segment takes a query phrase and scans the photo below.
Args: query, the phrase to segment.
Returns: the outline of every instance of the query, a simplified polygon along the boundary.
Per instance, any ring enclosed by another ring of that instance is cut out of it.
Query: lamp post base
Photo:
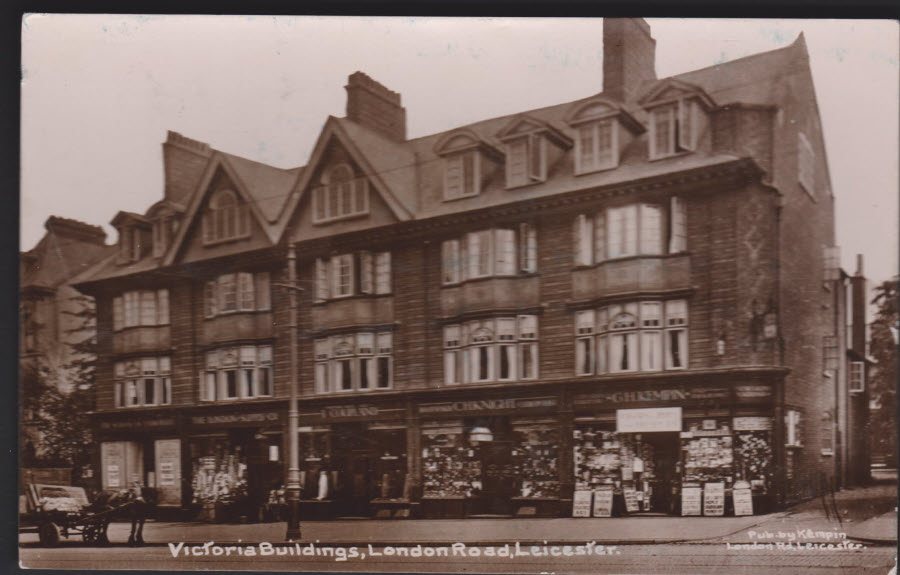
[[[288,518],[287,529],[285,539],[289,541],[299,541],[301,537],[300,518],[300,503],[298,499],[291,498],[288,502],[288,509],[289,513]]]

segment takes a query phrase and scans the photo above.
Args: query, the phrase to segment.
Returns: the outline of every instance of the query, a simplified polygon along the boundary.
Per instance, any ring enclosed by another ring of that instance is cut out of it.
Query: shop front
[[[156,489],[158,493],[158,504],[165,508],[180,508],[183,502],[182,459],[182,444],[178,431],[177,417],[173,412],[155,412],[102,414],[96,421],[96,436],[100,445],[100,487],[104,490],[130,489],[137,485]]]
[[[418,407],[421,453],[422,510],[425,517],[534,516],[555,516],[559,515],[560,493],[561,436],[558,416],[559,402],[557,396],[503,397],[420,403]]]
[[[283,433],[285,414],[283,406],[252,404],[238,407],[195,409],[186,418],[186,463],[190,472],[190,505],[199,520],[223,522],[228,521],[256,522],[275,518],[268,515],[273,494],[278,492],[284,482],[285,472]]]
[[[573,433],[573,451],[574,489],[572,515],[578,517],[604,517],[641,514],[698,515],[752,514],[768,508],[772,501],[774,474],[772,385],[675,385],[642,390],[628,389],[576,394],[574,398],[575,422]]]
[[[312,519],[334,517],[398,517],[410,515],[406,405],[388,402],[350,402],[348,403],[308,404],[301,407],[299,433],[301,483],[301,516]]]

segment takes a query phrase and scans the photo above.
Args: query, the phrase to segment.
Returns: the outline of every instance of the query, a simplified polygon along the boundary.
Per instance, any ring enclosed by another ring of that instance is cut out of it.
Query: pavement
[[[733,517],[645,517],[523,519],[355,520],[314,521],[302,523],[301,543],[320,542],[338,546],[365,546],[442,545],[459,541],[468,545],[493,545],[518,542],[524,545],[583,543],[593,541],[600,545],[623,544],[708,543],[712,542],[747,543],[797,540],[806,543],[833,543],[845,540],[855,540],[871,545],[897,545],[897,484],[892,482],[838,492],[834,498],[810,500],[785,511],[764,515]],[[286,523],[238,524],[220,524],[148,521],[144,529],[144,540],[151,545],[183,542],[190,544],[213,541],[220,545],[230,543],[283,542],[286,531]],[[109,526],[108,535],[114,545],[127,541],[131,524],[114,523]],[[28,546],[37,544],[37,534],[21,534],[19,542]]]

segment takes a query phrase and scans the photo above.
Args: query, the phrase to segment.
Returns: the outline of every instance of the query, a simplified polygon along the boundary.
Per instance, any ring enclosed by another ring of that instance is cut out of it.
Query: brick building
[[[165,194],[146,214],[119,213],[119,252],[79,288],[99,301],[98,459],[105,488],[140,480],[160,487],[164,504],[253,515],[285,479],[289,385],[299,388],[304,513],[371,515],[409,506],[427,516],[571,514],[593,490],[613,501],[614,512],[691,512],[698,490],[752,489],[756,505],[776,505],[812,494],[835,468],[822,450],[822,412],[833,388],[823,384],[826,249],[834,246],[834,204],[806,47],[802,35],[788,47],[664,79],[655,78],[655,41],[643,19],[604,20],[603,92],[583,99],[479,122],[439,134],[409,139],[401,97],[358,71],[348,78],[346,118],[328,117],[306,166],[285,170],[242,159],[172,132],[164,144]],[[291,382],[288,251],[295,252],[300,286],[297,381]],[[711,494],[708,514],[722,512],[722,500]]]
[[[19,361],[21,385],[35,385],[38,377],[65,390],[71,386],[69,366],[79,353],[73,346],[95,335],[93,327],[75,314],[90,309],[94,304],[71,285],[80,275],[91,272],[91,267],[106,257],[112,248],[105,244],[106,234],[101,228],[74,220],[52,216],[45,221],[46,233],[33,249],[20,254]],[[24,411],[22,415],[21,452],[24,466],[34,465],[42,450],[40,434],[36,428],[37,414],[28,401],[24,401]],[[35,390],[22,388],[23,398]]]

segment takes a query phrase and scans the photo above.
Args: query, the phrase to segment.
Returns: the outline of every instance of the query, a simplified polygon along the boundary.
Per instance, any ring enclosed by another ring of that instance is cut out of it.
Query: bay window
[[[313,222],[318,223],[368,213],[368,181],[365,177],[358,178],[354,176],[353,169],[347,164],[339,164],[326,171],[322,179],[322,185],[313,189]]]
[[[673,196],[667,206],[658,204],[642,203],[607,208],[592,215],[580,214],[574,220],[574,265],[590,265],[612,259],[641,255],[656,255],[680,253],[686,250],[686,212],[683,201]],[[668,242],[663,241],[668,230]]]
[[[171,372],[170,357],[162,356],[128,360],[114,363],[114,407],[133,407],[167,405],[171,403]]]
[[[273,396],[272,353],[272,346],[244,346],[211,350],[206,353],[205,369],[200,384],[200,397],[202,401],[223,401]]]
[[[359,332],[317,339],[314,344],[315,370],[316,393],[334,393],[391,389],[392,385],[392,332]]]
[[[373,253],[368,251],[336,255],[328,259],[318,258],[315,263],[315,298],[316,302],[362,294],[388,294],[392,293],[391,258],[390,252]]]
[[[587,375],[639,371],[650,372],[654,371],[683,369],[687,367],[687,300],[676,300],[660,301],[656,300],[616,304],[598,309],[581,310],[575,313],[575,375]]]
[[[126,292],[113,299],[113,330],[117,331],[128,327],[165,325],[169,324],[169,294],[167,288],[158,290],[143,290]]]
[[[532,224],[523,223],[517,229],[490,229],[467,233],[462,238],[446,240],[442,245],[442,282],[447,285],[471,279],[494,276],[512,276],[520,272],[531,273],[537,271],[537,240],[536,229]]]
[[[219,275],[216,279],[206,282],[204,289],[204,316],[208,318],[225,314],[248,311],[266,311],[271,308],[270,277],[268,272],[250,273],[246,272]]]
[[[538,352],[537,317],[533,315],[521,315],[516,317],[506,317],[478,320],[444,327],[444,381],[448,384],[526,380],[537,378]]]
[[[212,196],[202,217],[203,239],[204,244],[211,244],[250,236],[249,208],[248,204],[240,200],[237,194],[231,190],[219,190]]]

